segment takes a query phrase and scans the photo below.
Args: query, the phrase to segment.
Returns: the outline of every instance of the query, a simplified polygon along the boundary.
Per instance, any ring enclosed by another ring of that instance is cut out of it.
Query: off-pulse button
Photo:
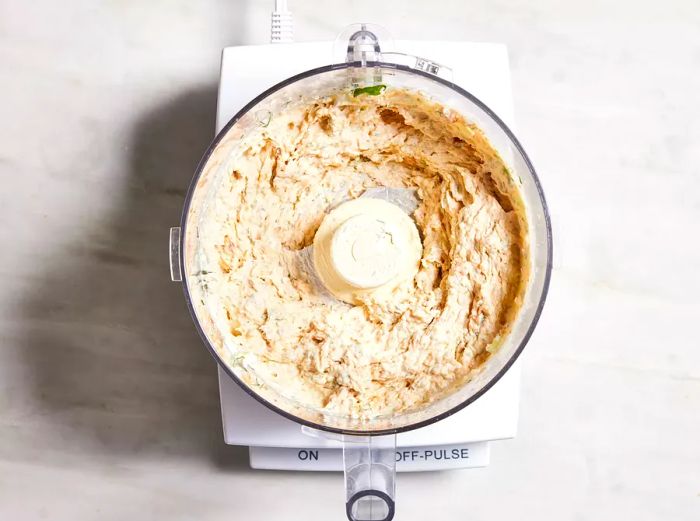
[[[469,459],[469,447],[463,447],[461,448],[451,448],[433,449],[396,451],[396,461],[399,462],[404,461],[427,460],[441,461],[442,460],[450,460]]]

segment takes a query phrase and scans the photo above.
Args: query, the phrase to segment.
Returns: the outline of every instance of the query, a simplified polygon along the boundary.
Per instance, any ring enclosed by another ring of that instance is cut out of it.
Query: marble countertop
[[[271,0],[258,1],[18,2],[0,0],[0,174],[1,250],[0,327],[0,519],[115,520],[343,519],[341,475],[249,471],[246,450],[222,444],[215,365],[195,334],[178,286],[169,282],[166,260],[167,228],[177,222],[187,181],[212,135],[220,48],[229,45],[267,41]],[[520,431],[516,439],[493,444],[491,465],[486,469],[399,475],[397,519],[463,519],[693,521],[700,518],[700,348],[695,330],[700,318],[700,187],[700,12],[694,0],[561,2],[553,0],[407,2],[359,0],[336,4],[291,0],[299,40],[331,39],[348,23],[365,19],[385,25],[396,37],[505,42],[509,45],[518,132],[539,172],[550,202],[556,237],[555,268],[548,303],[540,325],[524,355]]]

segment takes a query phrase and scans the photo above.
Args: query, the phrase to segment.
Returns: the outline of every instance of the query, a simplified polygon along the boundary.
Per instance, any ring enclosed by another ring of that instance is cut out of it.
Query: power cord
[[[287,0],[275,0],[275,7],[271,17],[271,43],[289,43],[294,41],[294,31],[292,14],[287,7]]]

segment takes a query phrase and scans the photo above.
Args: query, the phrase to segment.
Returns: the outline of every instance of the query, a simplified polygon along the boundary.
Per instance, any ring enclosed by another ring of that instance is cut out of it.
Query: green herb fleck
[[[237,367],[242,367],[245,360],[245,354],[237,353],[236,353],[231,361],[231,364]]]
[[[492,354],[498,351],[498,350],[502,345],[504,340],[505,339],[500,336],[502,335],[497,335],[489,346],[485,347],[487,352]]]
[[[379,85],[375,85],[357,88],[353,90],[353,97],[357,97],[363,94],[371,95],[374,96],[382,94],[385,89],[386,91],[386,85],[381,84]]]
[[[516,176],[506,167],[504,167],[503,170],[504,175],[505,175],[509,178],[512,183],[518,183],[522,186],[522,180],[520,176]],[[517,181],[516,182],[516,177],[517,177]]]
[[[271,120],[272,115],[270,111],[266,110],[260,110],[255,113],[256,119],[259,125],[263,127],[267,127]]]

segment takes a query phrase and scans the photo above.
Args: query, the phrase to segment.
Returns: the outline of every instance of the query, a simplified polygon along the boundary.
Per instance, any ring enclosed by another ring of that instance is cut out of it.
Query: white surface
[[[29,521],[222,520],[342,521],[342,479],[339,474],[262,472],[248,469],[246,450],[222,444],[215,365],[198,341],[177,286],[168,280],[167,229],[178,221],[183,189],[212,133],[221,47],[268,41],[270,1],[24,1],[0,0],[0,174],[0,244],[0,519]],[[485,469],[400,475],[397,482],[397,520],[648,521],[696,521],[700,516],[700,353],[697,336],[699,316],[700,137],[700,13],[696,0],[636,1],[485,0],[316,2],[292,0],[297,39],[332,39],[348,21],[370,19],[386,26],[396,37],[507,42],[509,50],[518,133],[537,168],[549,198],[556,232],[556,271],[543,319],[524,355],[518,437],[491,445],[491,462]]]
[[[333,59],[333,42],[317,42],[305,44],[249,46],[226,48],[222,54],[221,79],[217,110],[217,131],[221,129],[233,116],[259,93],[286,78],[312,68],[324,65]],[[396,445],[401,447],[459,443],[510,438],[516,435],[518,414],[518,392],[520,365],[516,364],[489,392],[467,408],[442,421],[421,429],[399,434]],[[455,82],[483,100],[508,123],[512,124],[512,105],[507,50],[502,44],[474,44],[463,42],[420,42],[400,41],[395,43],[395,49],[434,59],[438,62],[452,66]],[[266,447],[339,447],[338,443],[331,440],[303,435],[299,425],[263,407],[231,380],[220,369],[219,376],[225,442],[230,444]],[[266,469],[271,467],[271,459],[266,459]]]

